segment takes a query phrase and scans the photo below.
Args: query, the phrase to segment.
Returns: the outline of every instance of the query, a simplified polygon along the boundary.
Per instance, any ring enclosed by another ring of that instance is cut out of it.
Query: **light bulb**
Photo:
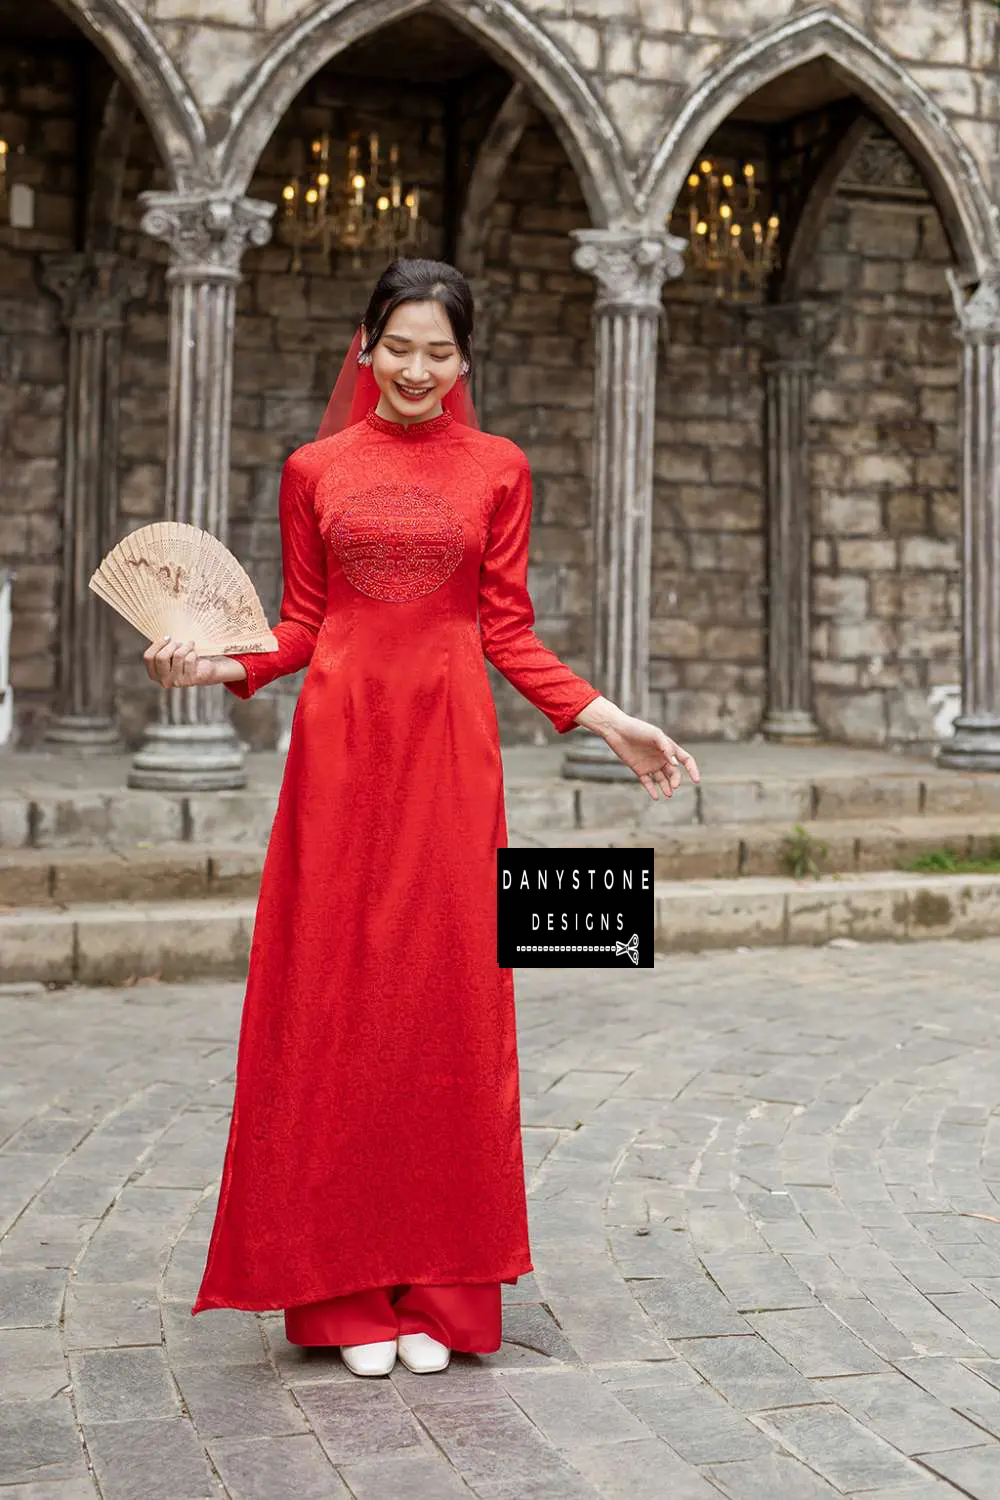
[[[700,183],[700,176],[696,173],[691,173],[687,180],[689,188],[693,189],[698,187]]]
[[[732,216],[732,207],[728,204],[723,203],[720,207],[719,210],[720,218],[727,219]]]
[[[380,196],[377,200],[377,207],[380,212],[384,212],[387,211],[390,205],[388,197],[384,196]]]
[[[317,179],[317,185],[321,188],[325,188],[329,186],[330,178],[326,172],[318,174]]]
[[[742,232],[741,227],[738,223],[733,223],[730,228],[730,234],[735,238],[740,237]]]
[[[700,236],[706,235],[708,231],[708,226],[706,221],[702,220],[697,223],[696,228],[696,233]]]
[[[9,150],[9,143],[4,139],[0,139],[0,156],[5,156]]]
[[[755,169],[753,165],[748,163],[743,167],[744,176],[748,178],[753,178],[755,175]]]
[[[319,195],[317,189],[311,188],[305,193],[306,202],[310,204],[315,204],[318,200]]]
[[[778,215],[772,215],[768,220],[768,227],[772,229],[778,229],[780,221]]]
[[[731,174],[728,173],[723,176],[722,181],[724,187],[728,189],[732,188],[734,184],[734,180]]]
[[[361,174],[356,174],[352,179],[352,187],[356,190],[360,190],[364,188],[366,183],[365,177]]]
[[[293,184],[288,184],[282,189],[282,196],[285,201],[293,201],[297,192]]]
[[[712,170],[712,165],[711,161],[706,159],[700,163],[700,171],[707,176]]]
[[[408,193],[405,197],[404,201],[406,208],[413,208],[415,200],[412,193]]]

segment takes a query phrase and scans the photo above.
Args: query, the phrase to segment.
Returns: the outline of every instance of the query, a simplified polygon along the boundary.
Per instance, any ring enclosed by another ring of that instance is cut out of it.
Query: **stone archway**
[[[582,72],[515,0],[492,0],[488,6],[470,5],[461,0],[436,0],[435,11],[480,42],[483,48],[525,85],[551,121],[577,172],[593,223],[602,228],[631,218],[632,181],[619,136]],[[340,51],[414,11],[412,0],[326,0],[318,8],[283,32],[261,61],[246,89],[228,103],[230,129],[214,153],[218,179],[234,194],[245,192],[262,149],[305,81]]]
[[[656,223],[671,212],[691,165],[711,135],[747,97],[792,69],[819,58],[828,60],[857,94],[872,108],[917,162],[937,202],[961,270],[970,281],[978,281],[1000,257],[1000,219],[972,155],[937,104],[897,62],[841,16],[825,8],[796,16],[738,48],[692,91],[656,147],[637,182],[637,205],[645,217]]]
[[[171,187],[181,188],[200,176],[206,144],[205,125],[195,100],[159,38],[127,0],[53,0],[57,6],[101,52],[127,86],[144,115],[163,160]]]

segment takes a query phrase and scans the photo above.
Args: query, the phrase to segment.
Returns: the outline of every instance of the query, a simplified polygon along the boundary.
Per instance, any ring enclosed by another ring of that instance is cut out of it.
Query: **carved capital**
[[[834,332],[837,310],[834,305],[827,303],[799,301],[751,306],[741,310],[746,318],[748,333],[760,346],[765,369],[797,368],[810,369],[814,367]]]
[[[687,242],[666,232],[589,229],[570,231],[577,244],[571,259],[577,268],[594,276],[597,283],[596,310],[643,312],[660,315],[663,281],[681,276],[684,269],[683,253]]]
[[[45,288],[56,295],[62,304],[64,322],[74,330],[110,330],[122,326],[127,304],[145,293],[148,283],[149,267],[109,252],[81,252],[68,254],[52,254],[44,257],[42,279]]]
[[[994,267],[985,272],[979,283],[970,294],[950,267],[946,273],[951,290],[956,313],[958,336],[967,343],[991,343],[1000,341],[1000,267]]]
[[[151,236],[165,241],[170,246],[172,262],[168,275],[169,280],[238,282],[240,262],[247,245],[262,246],[271,238],[271,220],[277,205],[249,198],[233,198],[206,192],[177,193],[153,191],[139,195],[144,209],[141,228]]]

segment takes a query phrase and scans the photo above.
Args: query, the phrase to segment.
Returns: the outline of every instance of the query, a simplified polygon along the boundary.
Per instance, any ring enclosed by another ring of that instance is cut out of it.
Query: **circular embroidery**
[[[448,501],[421,486],[412,484],[381,484],[350,498],[340,509],[330,528],[329,539],[348,581],[361,592],[378,599],[403,603],[423,596],[441,586],[456,569],[464,552],[464,534],[460,516]]]

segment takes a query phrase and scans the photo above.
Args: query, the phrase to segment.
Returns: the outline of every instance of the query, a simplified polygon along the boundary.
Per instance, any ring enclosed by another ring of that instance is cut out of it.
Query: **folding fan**
[[[91,589],[151,641],[169,635],[176,641],[194,641],[199,656],[277,651],[279,643],[270,628],[251,579],[234,555],[212,533],[190,524],[162,520],[143,527],[123,538],[103,559],[88,582]]]

